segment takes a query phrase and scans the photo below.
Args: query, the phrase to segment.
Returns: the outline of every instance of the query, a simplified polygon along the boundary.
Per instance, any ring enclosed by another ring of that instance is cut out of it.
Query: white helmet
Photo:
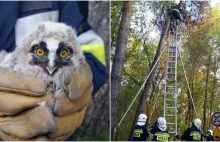
[[[173,0],[173,3],[178,4],[180,3],[180,0]]]
[[[166,127],[167,129],[166,125],[166,121],[163,117],[159,117],[157,120],[157,124],[158,128],[162,130],[162,131],[166,131]]]
[[[147,116],[144,114],[140,114],[138,120],[137,125],[142,126],[144,126],[147,119]]]
[[[211,135],[213,135],[213,131],[212,130],[208,130],[209,133],[210,131]]]
[[[198,119],[195,119],[193,123],[194,123],[195,126],[199,129],[201,126],[201,120],[197,118]]]

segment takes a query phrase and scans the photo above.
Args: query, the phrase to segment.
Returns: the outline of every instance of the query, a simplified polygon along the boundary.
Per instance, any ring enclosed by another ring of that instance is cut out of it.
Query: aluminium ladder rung
[[[175,115],[169,114],[164,114],[166,115],[164,116],[175,117]]]
[[[176,47],[175,49],[173,45],[172,47],[168,47],[168,52],[171,51],[176,51]]]
[[[168,64],[171,65],[167,67],[172,68],[174,69],[175,65],[176,64]],[[167,71],[168,71],[168,70],[167,69]]]
[[[169,92],[167,93],[166,94],[166,95],[173,96],[176,94],[174,93]]]
[[[167,99],[166,100],[166,101],[175,102],[175,100]]]
[[[176,80],[171,80],[167,79],[168,82],[171,83],[169,82],[174,82]]]
[[[167,56],[170,58],[176,58],[176,56]]]
[[[168,63],[174,63],[175,65],[175,61],[168,61]]]
[[[165,107],[168,109],[175,109],[175,107],[167,106]]]
[[[171,125],[174,125],[176,123],[171,123],[169,122],[165,124]]]
[[[176,53],[176,51],[169,51],[169,53]]]
[[[171,49],[176,51],[176,48],[177,44],[173,42],[174,43],[170,43],[168,46],[168,49]]]
[[[173,90],[169,90],[169,91],[164,92],[169,95],[175,95],[175,92]]]
[[[170,134],[175,134],[175,132],[173,131],[171,132],[168,133]]]
[[[176,86],[167,86],[167,88],[174,88]]]
[[[168,67],[168,69],[175,69],[175,67]]]
[[[173,46],[171,43],[171,46],[170,44],[168,48],[176,48],[176,46]]]

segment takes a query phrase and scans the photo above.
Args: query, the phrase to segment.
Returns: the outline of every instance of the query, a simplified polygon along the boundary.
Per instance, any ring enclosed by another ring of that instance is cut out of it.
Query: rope
[[[184,74],[186,81],[189,92],[190,96],[193,106],[195,112],[196,114],[197,119],[198,117],[198,116],[194,103],[191,93],[190,87],[189,86],[188,77],[187,79],[185,68],[182,60],[182,56],[179,49],[179,46],[178,49],[179,53],[178,51],[180,57],[181,63],[183,68]]]
[[[144,86],[149,77],[157,64],[159,60],[164,52],[166,48],[165,46],[162,52],[154,65],[151,70],[144,82],[138,92],[133,100],[128,108],[120,121],[115,129],[115,131],[116,131],[124,119],[130,109],[137,97]]]

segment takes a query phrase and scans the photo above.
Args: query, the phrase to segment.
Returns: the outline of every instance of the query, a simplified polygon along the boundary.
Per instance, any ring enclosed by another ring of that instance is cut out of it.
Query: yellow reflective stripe
[[[134,133],[134,137],[140,137],[141,134],[143,134],[143,130],[139,129],[135,129]]]
[[[81,45],[81,49],[85,52],[87,52],[93,54],[102,64],[106,66],[105,55],[105,51],[104,44],[96,43],[98,44],[89,44]]]
[[[191,136],[199,134],[200,136],[200,132],[194,131],[190,133],[190,137]]]
[[[168,141],[169,135],[170,134],[162,133],[156,133],[155,135],[157,140],[160,141]]]
[[[198,132],[191,132],[190,135],[191,136],[193,137],[193,140],[200,140],[201,138],[201,134]]]
[[[169,137],[169,134],[160,134],[156,133],[155,136],[168,137]]]
[[[136,132],[139,133],[143,133],[143,131],[141,130],[135,130],[135,134]]]

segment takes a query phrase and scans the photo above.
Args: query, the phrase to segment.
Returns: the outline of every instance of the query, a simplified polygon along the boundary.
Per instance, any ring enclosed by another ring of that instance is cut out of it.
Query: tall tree
[[[167,13],[166,18],[167,16],[165,23],[165,27],[164,25],[163,29],[160,39],[157,51],[156,52],[153,63],[150,65],[152,65],[150,69],[151,71],[153,67],[155,64],[155,67],[152,72],[147,81],[146,82],[144,89],[141,95],[138,107],[136,113],[135,118],[132,125],[131,131],[129,136],[129,140],[132,140],[135,126],[137,122],[139,114],[144,112],[146,103],[147,102],[147,98],[150,92],[153,81],[153,79],[155,75],[157,67],[156,62],[158,59],[162,51],[164,42],[166,38],[168,32],[168,28],[170,23],[170,19],[169,18]]]
[[[203,130],[205,133],[206,127],[206,123],[207,111],[206,113],[207,109],[207,103],[208,91],[208,87],[209,75],[210,65],[211,55],[209,55],[208,59],[207,68],[206,66],[207,70],[206,76],[205,87],[205,94],[204,99],[203,114]]]
[[[122,12],[122,16],[121,20],[118,34],[118,38],[116,47],[115,54],[113,61],[111,77],[111,114],[112,118],[111,129],[111,137],[113,137],[114,127],[115,118],[116,112],[117,102],[119,94],[120,86],[122,78],[122,73],[125,61],[125,54],[127,45],[128,35],[128,31],[130,23],[130,19],[132,14],[132,1],[124,1],[123,4]]]

